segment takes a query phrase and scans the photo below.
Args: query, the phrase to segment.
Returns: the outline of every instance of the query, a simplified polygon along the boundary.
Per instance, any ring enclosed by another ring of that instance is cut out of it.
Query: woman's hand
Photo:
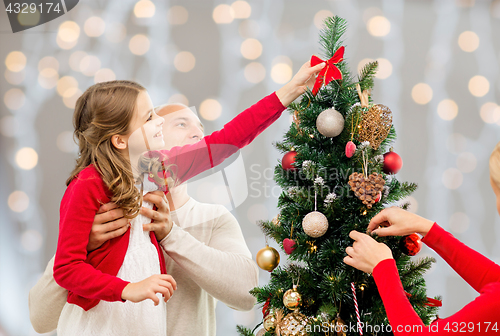
[[[424,236],[429,232],[434,223],[434,222],[404,210],[398,207],[392,207],[383,210],[372,218],[368,226],[368,233],[375,233],[379,236],[405,236],[414,233],[418,233]]]
[[[129,283],[123,290],[121,295],[122,299],[137,303],[150,298],[155,304],[155,306],[159,304],[159,299],[156,294],[157,293],[163,294],[165,302],[167,302],[173,294],[173,291],[177,289],[177,285],[172,276],[164,274],[156,274],[136,283]]]
[[[346,247],[346,253],[349,255],[344,258],[344,263],[364,272],[372,273],[376,265],[384,259],[393,259],[392,252],[388,246],[382,243],[379,243],[366,234],[355,231],[351,231],[349,235],[354,241],[353,246]]]
[[[306,61],[292,79],[275,93],[285,108],[287,106],[296,99],[302,94],[306,91],[307,87],[312,88],[316,79],[316,76],[326,64],[323,62],[311,68],[310,61]]]
[[[154,231],[157,240],[160,241],[167,236],[170,232],[173,226],[173,224],[170,213],[170,208],[167,199],[165,195],[162,191],[156,190],[158,191],[151,192],[147,194],[143,197],[143,200],[150,202],[156,205],[157,209],[158,210],[154,210],[143,207],[141,208],[140,213],[145,216],[152,219],[154,221],[152,223],[143,225],[143,231]]]
[[[87,251],[90,252],[100,247],[104,243],[109,240],[122,235],[127,231],[130,225],[130,219],[124,217],[123,210],[119,208],[115,203],[106,203],[100,207],[94,219],[89,237],[89,241],[87,245]]]

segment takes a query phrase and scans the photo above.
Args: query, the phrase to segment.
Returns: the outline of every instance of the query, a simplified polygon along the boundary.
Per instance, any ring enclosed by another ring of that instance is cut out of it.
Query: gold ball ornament
[[[316,122],[316,126],[319,132],[323,135],[327,137],[335,137],[339,135],[342,131],[344,127],[344,118],[341,113],[332,108],[325,110],[318,115]]]
[[[264,270],[271,272],[272,270],[278,266],[280,260],[280,256],[277,250],[271,247],[267,246],[263,248],[257,253],[256,257],[256,261],[259,267]]]
[[[326,232],[328,228],[328,220],[325,215],[317,211],[313,211],[308,214],[303,218],[302,225],[304,232],[311,237],[316,238],[323,236]]]
[[[302,298],[300,293],[297,290],[297,285],[294,285],[292,289],[287,290],[283,296],[283,303],[287,308],[291,310],[295,310],[298,309],[302,302]]]
[[[270,314],[269,314],[265,317],[263,322],[263,326],[266,331],[270,331],[274,329],[276,326],[277,320],[273,312]]]
[[[306,328],[308,320],[306,316],[298,312],[294,312],[287,315],[283,318],[279,324],[280,336],[303,336],[307,335]]]

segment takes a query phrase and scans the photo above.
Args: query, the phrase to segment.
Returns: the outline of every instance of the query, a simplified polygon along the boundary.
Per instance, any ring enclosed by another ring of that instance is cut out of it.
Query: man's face
[[[203,130],[203,126],[197,115],[190,109],[184,105],[176,104],[170,104],[162,108],[161,108],[156,111],[159,116],[164,118],[163,129],[163,136],[166,150],[176,146],[181,146],[189,144],[193,144],[200,140],[204,135]]]

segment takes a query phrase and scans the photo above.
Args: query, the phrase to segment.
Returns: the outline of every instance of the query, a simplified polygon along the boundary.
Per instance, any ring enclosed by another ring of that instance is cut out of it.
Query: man
[[[156,211],[145,208],[140,209],[142,214],[153,219],[153,223],[144,226],[144,230],[153,231],[170,224],[169,215],[174,224],[168,234],[160,243],[163,249],[167,271],[177,282],[177,289],[169,300],[167,306],[167,332],[168,336],[199,335],[216,335],[215,307],[218,299],[236,310],[252,310],[256,300],[248,291],[258,285],[258,269],[246,244],[236,218],[223,206],[199,203],[190,197],[187,192],[187,187],[185,183],[171,189],[167,196],[168,204],[162,192],[149,193],[143,199],[157,205]],[[55,283],[52,270],[54,258],[49,263],[42,277],[29,293],[29,305],[31,322],[36,331],[42,333],[49,332],[56,329],[60,313],[66,301],[67,291]],[[193,143],[203,138],[203,126],[195,113],[182,104],[171,104],[157,108],[157,113],[165,119],[163,130],[166,149]],[[95,218],[87,249],[91,251],[99,247],[106,241],[122,234],[128,229],[128,220],[122,217],[124,213],[111,202],[102,206]]]

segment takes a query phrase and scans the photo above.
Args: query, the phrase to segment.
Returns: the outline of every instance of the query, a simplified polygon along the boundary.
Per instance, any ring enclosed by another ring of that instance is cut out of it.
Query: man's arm
[[[59,317],[67,299],[68,291],[58,285],[53,278],[53,274],[54,256],[49,262],[42,276],[29,293],[29,304],[30,320],[35,331],[39,333],[47,333],[56,329],[58,324]]]
[[[216,299],[223,302],[231,308],[239,310],[251,310],[257,301],[249,292],[253,288],[258,285],[258,269],[247,246],[236,218],[228,211],[221,206],[220,216],[217,218],[210,242],[206,245],[175,224],[171,231],[160,243],[164,250],[189,276],[195,282],[208,293]]]

